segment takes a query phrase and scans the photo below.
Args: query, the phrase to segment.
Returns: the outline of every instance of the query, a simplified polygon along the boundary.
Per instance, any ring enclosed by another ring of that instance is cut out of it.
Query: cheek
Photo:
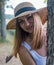
[[[29,23],[31,26],[34,25],[34,21],[32,20],[30,20]]]
[[[34,20],[32,19],[29,20],[30,23],[34,23]]]
[[[22,28],[23,30],[25,27],[23,24],[19,26]]]
[[[30,24],[33,25],[34,25],[34,20],[31,20]]]

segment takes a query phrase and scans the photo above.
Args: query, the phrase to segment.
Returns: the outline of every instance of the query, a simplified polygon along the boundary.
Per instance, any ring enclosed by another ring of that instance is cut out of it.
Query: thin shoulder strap
[[[31,48],[30,46],[27,42],[23,42],[22,44],[29,52]]]
[[[27,50],[31,56],[35,63],[36,63],[35,59],[34,50],[32,53],[31,48],[31,47],[27,42],[23,42],[22,44]]]

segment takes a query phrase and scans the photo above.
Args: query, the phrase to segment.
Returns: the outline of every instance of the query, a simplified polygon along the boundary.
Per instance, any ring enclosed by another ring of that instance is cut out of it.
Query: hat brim
[[[6,29],[15,29],[16,27],[16,18],[26,15],[31,14],[37,12],[38,12],[42,20],[42,24],[46,23],[45,22],[44,20],[45,20],[47,16],[46,17],[47,13],[47,7],[42,8],[37,10],[31,11],[29,11],[22,13],[19,15],[11,19],[8,23],[6,27]]]

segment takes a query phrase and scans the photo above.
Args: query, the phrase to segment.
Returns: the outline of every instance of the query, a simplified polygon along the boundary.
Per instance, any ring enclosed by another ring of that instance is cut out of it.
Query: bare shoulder
[[[26,49],[22,46],[21,45],[19,52],[19,56],[21,61],[23,65],[36,65],[32,58]]]

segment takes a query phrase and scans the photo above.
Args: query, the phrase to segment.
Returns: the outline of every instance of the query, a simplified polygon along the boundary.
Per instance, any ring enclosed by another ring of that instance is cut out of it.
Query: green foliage
[[[15,30],[8,30],[8,32],[10,35],[14,35],[15,34]]]
[[[0,43],[3,41],[1,37],[0,38]]]
[[[0,35],[0,43],[5,42],[7,41],[5,40],[4,40]]]
[[[48,2],[46,1],[48,0],[44,0],[44,3]]]
[[[7,42],[12,43],[13,43],[14,39],[14,35],[15,31],[13,30],[7,30],[7,34],[6,38]]]
[[[4,39],[0,36],[0,44],[3,43],[13,43],[14,39],[15,30],[9,30],[5,33],[7,33],[6,36],[6,40],[2,40]]]
[[[0,5],[5,5],[5,2],[10,0],[0,0]]]
[[[5,5],[5,0],[1,0],[3,1],[0,1],[0,5]]]

